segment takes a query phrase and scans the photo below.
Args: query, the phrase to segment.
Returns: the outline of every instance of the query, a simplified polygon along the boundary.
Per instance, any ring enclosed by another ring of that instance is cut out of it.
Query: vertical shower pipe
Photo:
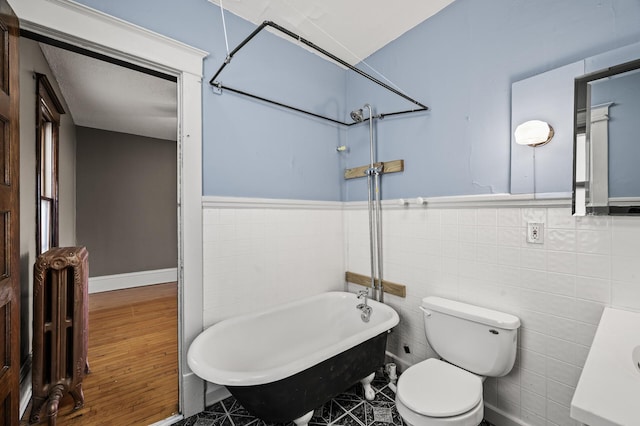
[[[374,299],[383,303],[384,300],[382,284],[382,248],[381,243],[382,239],[381,224],[381,209],[380,190],[379,186],[381,169],[380,167],[375,167],[375,153],[373,129],[373,117],[372,108],[368,103],[363,106],[369,110],[369,137],[370,159],[370,166],[367,171],[368,189],[368,203],[370,242],[371,270],[371,283]]]

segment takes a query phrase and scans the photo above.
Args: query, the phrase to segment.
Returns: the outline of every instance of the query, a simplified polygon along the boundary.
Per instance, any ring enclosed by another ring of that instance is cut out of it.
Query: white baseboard
[[[220,385],[207,382],[206,387],[205,404],[207,407],[232,395],[230,393],[225,386]]]
[[[163,420],[154,423],[149,426],[168,426],[172,425],[178,421],[183,419],[184,417],[183,415],[179,414],[177,414]]]
[[[180,393],[182,414],[186,418],[202,412],[206,408],[205,401],[205,395],[206,385],[205,381],[192,372],[183,371],[182,380],[182,388]]]
[[[489,422],[494,425],[499,426],[530,426],[529,424],[497,408],[492,405],[485,402],[484,418]]]
[[[177,281],[177,268],[169,268],[167,269],[153,270],[96,277],[89,277],[89,293],[98,293],[103,292],[137,287]]]

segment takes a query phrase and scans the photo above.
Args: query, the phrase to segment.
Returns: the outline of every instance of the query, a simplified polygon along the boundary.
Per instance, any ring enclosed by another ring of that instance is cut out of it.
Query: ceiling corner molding
[[[203,71],[202,61],[209,53],[115,17],[69,0],[8,0],[19,19],[21,28],[69,43],[77,43],[78,38],[82,39],[82,47],[95,51],[95,46],[126,45],[128,53],[114,50],[120,56],[124,56],[132,63],[143,66],[150,64],[170,67],[177,62],[182,63],[183,70],[202,78]],[[167,52],[159,58],[158,51]],[[105,51],[103,46],[100,50]]]

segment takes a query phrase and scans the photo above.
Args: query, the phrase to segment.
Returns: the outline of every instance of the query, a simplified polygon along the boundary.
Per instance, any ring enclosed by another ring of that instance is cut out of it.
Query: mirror
[[[585,215],[640,215],[640,133],[637,128],[640,118],[640,59],[591,73],[575,79],[574,104],[574,159],[573,182],[573,214],[578,216]]]

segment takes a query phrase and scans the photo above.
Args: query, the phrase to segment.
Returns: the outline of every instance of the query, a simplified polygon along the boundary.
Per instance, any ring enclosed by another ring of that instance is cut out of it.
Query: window
[[[46,76],[42,74],[36,74],[37,83],[36,156],[37,165],[36,169],[37,205],[36,222],[37,220],[36,234],[38,255],[52,248],[58,246],[58,149],[60,116],[64,111]]]

